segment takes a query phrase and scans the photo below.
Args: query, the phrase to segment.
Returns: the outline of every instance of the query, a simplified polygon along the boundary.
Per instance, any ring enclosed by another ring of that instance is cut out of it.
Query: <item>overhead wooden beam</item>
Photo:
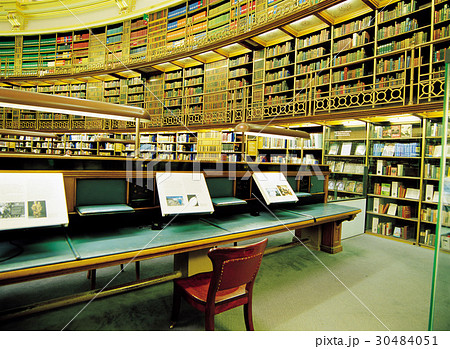
[[[315,13],[314,16],[318,18],[330,26],[334,24],[334,21],[332,17],[323,13]]]
[[[373,10],[376,10],[377,8],[377,4],[372,0],[361,0],[361,1]]]

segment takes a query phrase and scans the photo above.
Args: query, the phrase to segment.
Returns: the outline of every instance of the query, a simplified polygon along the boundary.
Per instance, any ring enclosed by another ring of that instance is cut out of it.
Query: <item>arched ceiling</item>
[[[181,2],[172,0],[57,0],[2,0],[0,3],[0,33],[5,34],[17,33],[25,34],[27,33],[59,31],[67,29],[71,29],[82,28],[88,26],[102,25],[124,19],[130,17],[135,17],[146,12],[151,12],[164,7]]]

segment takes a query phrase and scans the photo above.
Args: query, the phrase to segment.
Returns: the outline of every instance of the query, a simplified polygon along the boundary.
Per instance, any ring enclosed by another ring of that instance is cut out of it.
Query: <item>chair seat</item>
[[[195,308],[200,311],[205,311],[207,296],[212,274],[211,272],[194,275],[188,278],[175,280],[175,284],[182,289],[186,296],[186,300]],[[221,291],[217,291],[215,302],[216,306],[215,311],[215,315],[220,313],[238,306],[246,304],[248,300],[248,296],[246,291],[245,284],[240,286]]]
[[[185,292],[198,301],[202,303],[206,304],[206,301],[210,282],[212,275],[212,271],[207,273],[201,273],[187,278],[175,280],[175,283],[185,290]],[[216,304],[220,304],[221,301],[228,300],[232,298],[240,297],[246,295],[245,284],[238,287],[232,288],[225,290],[217,291],[216,296]]]

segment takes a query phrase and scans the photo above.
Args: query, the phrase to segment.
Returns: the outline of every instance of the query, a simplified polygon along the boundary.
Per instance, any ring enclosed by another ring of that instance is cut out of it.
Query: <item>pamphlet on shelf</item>
[[[391,192],[391,196],[394,197],[398,197],[398,185],[399,183],[395,181],[392,182]]]
[[[330,146],[328,155],[337,155],[339,148],[339,144],[335,143],[331,144]]]
[[[401,125],[401,137],[404,138],[408,138],[412,137],[412,125],[410,124],[403,124],[405,125]]]
[[[298,199],[289,183],[282,172],[255,172],[252,176],[260,191],[267,205],[274,203],[293,202],[299,201]]]
[[[387,156],[391,157],[394,156],[395,152],[395,144],[391,143],[388,144],[387,143],[383,149],[382,156]]]
[[[372,233],[376,234],[378,230],[379,218],[377,217],[373,217],[372,220]]]
[[[432,201],[433,197],[434,187],[433,185],[427,184],[426,186],[425,197],[425,201]]]
[[[435,191],[433,194],[432,202],[437,203],[439,202],[439,191]]]
[[[207,213],[212,213],[214,210],[206,182],[203,173],[186,173],[164,172],[156,172],[156,182],[162,215],[165,216],[171,214],[184,214]]]
[[[420,193],[419,189],[411,188],[407,188],[405,198],[409,199],[413,199],[418,200],[420,195]]]
[[[364,143],[361,143],[357,144],[355,151],[355,155],[364,156],[366,151],[366,145]]]
[[[389,215],[395,216],[397,211],[397,204],[391,203],[390,202],[389,207],[387,213]]]
[[[375,213],[379,213],[379,198],[374,198],[373,201],[373,210]]]
[[[386,162],[385,160],[377,160],[377,164],[376,173],[378,175],[383,175],[383,170],[385,166]]]
[[[0,173],[0,230],[4,230],[30,228],[55,226],[68,224],[68,218],[64,182],[62,173]]]
[[[342,144],[341,153],[340,155],[351,155],[352,145],[352,143],[350,142],[346,142]]]

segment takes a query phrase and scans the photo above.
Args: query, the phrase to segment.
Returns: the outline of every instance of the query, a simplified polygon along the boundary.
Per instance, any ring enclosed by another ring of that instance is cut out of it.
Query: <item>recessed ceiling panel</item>
[[[283,31],[279,29],[274,29],[267,32],[254,37],[252,39],[256,42],[264,46],[267,46],[272,45],[286,41],[293,38],[289,35]]]
[[[350,19],[368,12],[372,11],[370,7],[369,7],[361,0],[347,0],[343,2],[333,6],[321,12],[324,16],[329,17],[333,19],[333,23],[336,24]]]
[[[227,57],[231,57],[249,52],[250,52],[250,50],[241,45],[237,43],[229,45],[228,45],[224,47],[214,50],[218,53],[222,55]]]
[[[311,15],[293,22],[288,25],[283,27],[285,29],[291,33],[296,36],[306,35],[312,32],[326,28],[328,24],[324,22],[316,16]]]
[[[225,57],[213,51],[208,51],[192,57],[199,60],[200,61],[205,63],[209,63],[224,59],[225,59]]]

